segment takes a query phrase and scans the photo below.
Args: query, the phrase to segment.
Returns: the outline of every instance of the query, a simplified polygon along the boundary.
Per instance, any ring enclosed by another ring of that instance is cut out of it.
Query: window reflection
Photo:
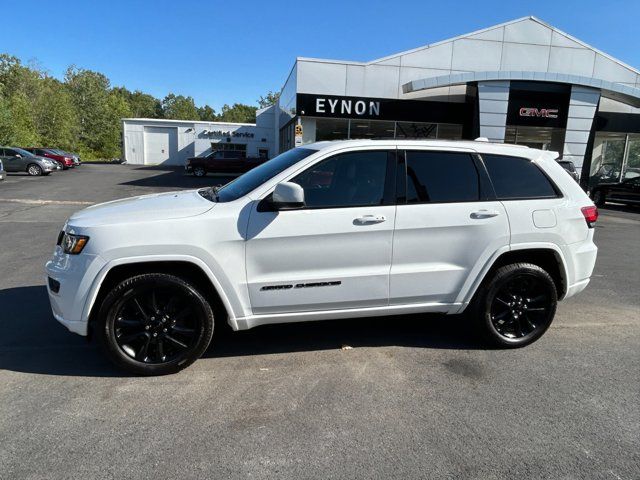
[[[595,135],[590,172],[590,187],[601,183],[618,182],[621,180],[621,176],[625,150],[626,135],[621,133],[614,133],[602,132]]]
[[[316,133],[315,140],[318,141],[335,140],[339,140],[348,138],[349,119],[339,119],[315,118]]]

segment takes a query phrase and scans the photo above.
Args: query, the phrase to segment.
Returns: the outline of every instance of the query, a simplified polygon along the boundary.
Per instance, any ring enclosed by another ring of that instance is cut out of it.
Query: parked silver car
[[[25,172],[33,176],[48,175],[53,171],[57,169],[56,162],[46,158],[37,156],[25,150],[15,147],[0,147],[0,158],[6,172]]]
[[[4,180],[6,175],[5,171],[4,171],[2,162],[0,159],[0,180]]]

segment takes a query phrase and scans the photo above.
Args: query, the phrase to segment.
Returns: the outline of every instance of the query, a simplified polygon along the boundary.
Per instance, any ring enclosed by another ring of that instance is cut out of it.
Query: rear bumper
[[[6,176],[6,174],[4,170],[3,170],[1,171],[0,172],[0,180],[4,180]]]
[[[585,289],[588,284],[593,273],[596,261],[598,249],[592,240],[594,234],[591,232],[588,240],[580,243],[568,245],[563,248],[566,261],[569,273],[568,277],[568,287],[563,299],[569,298]]]

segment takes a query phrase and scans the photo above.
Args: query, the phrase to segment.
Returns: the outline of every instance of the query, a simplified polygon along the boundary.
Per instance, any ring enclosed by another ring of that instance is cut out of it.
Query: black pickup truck
[[[230,175],[240,175],[267,161],[267,158],[259,157],[247,157],[245,152],[241,151],[225,151],[219,150],[213,151],[206,155],[198,157],[192,157],[187,159],[185,169],[197,177],[203,177],[208,173],[212,173]]]

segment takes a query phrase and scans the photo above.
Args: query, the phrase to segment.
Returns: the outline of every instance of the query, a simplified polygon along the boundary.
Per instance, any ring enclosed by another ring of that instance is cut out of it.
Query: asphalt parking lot
[[[226,179],[186,177],[180,171],[117,165],[87,165],[41,179],[13,174],[0,184],[0,479],[115,478],[299,478],[576,479],[639,479],[640,471],[640,210],[613,206],[603,209],[595,233],[600,252],[593,281],[585,292],[561,304],[553,326],[539,342],[520,350],[484,350],[456,317],[395,317],[261,327],[250,331],[217,335],[206,356],[178,375],[154,378],[128,377],[113,369],[92,343],[67,331],[51,317],[42,271],[64,220],[74,211],[94,203],[127,196],[220,183]]]

